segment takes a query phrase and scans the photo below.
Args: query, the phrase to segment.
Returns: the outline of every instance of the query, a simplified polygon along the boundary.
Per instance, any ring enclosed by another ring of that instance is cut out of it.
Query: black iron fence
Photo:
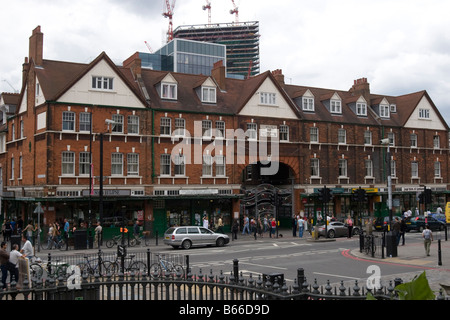
[[[195,275],[187,265],[185,271],[165,272],[150,271],[140,272],[133,271],[113,273],[109,272],[102,276],[98,271],[93,276],[87,272],[80,274],[69,272],[65,275],[30,276],[30,280],[26,275],[19,288],[15,282],[11,283],[8,290],[0,291],[0,300],[123,300],[194,300],[198,301],[211,300],[355,300],[364,300],[369,292],[377,299],[397,299],[393,281],[386,285],[376,289],[371,289],[361,285],[356,279],[353,285],[345,286],[343,280],[338,284],[330,284],[329,280],[325,285],[319,285],[316,280],[309,284],[304,274],[304,270],[300,268],[293,284],[288,286],[282,274],[259,275],[255,277],[251,274],[245,276],[239,270],[238,261],[235,259],[233,269],[228,275],[223,273],[213,274],[212,270],[205,274],[201,269]],[[144,252],[141,257],[149,258],[155,263],[160,260],[155,253]],[[189,261],[186,257],[181,258],[174,256],[164,258],[171,259],[182,259],[178,261]],[[446,299],[442,290],[436,299]]]

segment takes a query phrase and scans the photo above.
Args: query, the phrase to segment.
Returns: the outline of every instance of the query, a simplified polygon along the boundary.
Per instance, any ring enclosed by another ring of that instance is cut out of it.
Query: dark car
[[[388,231],[388,225],[389,217],[387,216],[385,217],[377,217],[375,221],[374,226],[375,230],[380,231]]]
[[[422,215],[420,216],[415,216],[409,217],[406,221],[407,231],[416,230],[420,232],[421,232],[425,229],[425,225],[428,224],[430,229],[433,230],[439,230],[441,231],[445,229],[446,225],[445,223],[434,218],[430,216],[426,217]]]

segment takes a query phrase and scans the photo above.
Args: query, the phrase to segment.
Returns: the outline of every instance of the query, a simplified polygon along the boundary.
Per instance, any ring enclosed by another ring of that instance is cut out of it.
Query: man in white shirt
[[[33,255],[33,248],[31,242],[27,239],[25,234],[23,232],[22,237],[22,241],[24,241],[24,244],[21,250],[19,251],[22,253],[23,257],[30,259]]]
[[[19,247],[17,244],[13,244],[12,251],[11,249],[10,256],[10,261],[15,267],[15,269],[13,273],[10,269],[11,275],[11,281],[14,274],[15,281],[18,282],[19,270],[18,261],[22,256],[22,254],[18,251]]]

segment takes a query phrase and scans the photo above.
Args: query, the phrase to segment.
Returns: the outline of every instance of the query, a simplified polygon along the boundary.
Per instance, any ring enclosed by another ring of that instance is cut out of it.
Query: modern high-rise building
[[[198,41],[216,43],[226,45],[226,53],[227,61],[226,65],[228,74],[233,74],[242,76],[246,78],[252,76],[259,74],[260,70],[259,47],[259,21],[252,22],[230,23],[199,25],[192,25],[180,26],[174,30],[174,37]]]

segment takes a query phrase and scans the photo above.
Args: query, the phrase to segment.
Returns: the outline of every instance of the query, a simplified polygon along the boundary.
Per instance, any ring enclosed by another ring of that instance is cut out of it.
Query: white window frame
[[[75,113],[71,111],[63,111],[62,116],[62,131],[64,131],[75,132],[76,124],[75,117]],[[69,125],[68,126],[68,127],[65,126]]]
[[[320,162],[318,158],[311,158],[310,161],[310,173],[311,177],[320,177]]]
[[[380,117],[385,118],[390,118],[390,107],[389,105],[381,104],[379,105]]]
[[[342,178],[347,177],[347,167],[348,163],[346,159],[338,159],[338,174],[339,178]]]
[[[135,115],[128,115],[127,120],[127,130],[128,134],[137,135],[139,134],[139,116]]]
[[[91,88],[95,90],[109,91],[113,91],[114,89],[114,79],[113,77],[99,76],[92,76]]]
[[[412,148],[416,148],[419,146],[417,145],[418,139],[417,134],[413,133],[411,133],[410,136],[410,147]]]
[[[219,156],[215,156],[216,168],[216,176],[218,177],[222,177],[226,176],[226,160],[225,156],[221,155],[217,155]]]
[[[170,176],[171,174],[171,155],[169,154],[161,154],[160,157],[160,175],[163,176]]]
[[[212,121],[210,120],[202,120],[202,135],[203,139],[210,139],[212,136]]]
[[[174,170],[175,176],[185,176],[186,172],[186,160],[184,155],[178,154],[179,155],[174,155],[173,162],[174,160]]]
[[[314,98],[308,97],[303,97],[302,100],[302,110],[305,111],[314,111]]]
[[[356,111],[357,115],[362,116],[367,116],[367,104],[365,103],[356,103]]]
[[[112,115],[112,119],[114,122],[113,126],[112,124],[111,132],[114,133],[123,133],[124,131],[124,116],[120,114],[114,114]]]
[[[279,137],[280,141],[285,141],[283,142],[289,141],[289,126],[285,125],[280,125],[279,132]]]
[[[372,132],[370,130],[366,130],[364,133],[364,144],[367,145],[372,145]]]
[[[90,166],[91,162],[90,159],[91,153],[89,152],[80,152],[79,155],[79,175],[82,176],[88,176],[90,173]]]
[[[367,159],[364,161],[365,177],[368,178],[372,178],[373,176],[373,161],[371,159]]]
[[[175,128],[174,135],[178,137],[184,137],[185,135],[185,130],[186,122],[184,118],[175,118]]]
[[[315,127],[310,127],[310,143],[319,143],[319,128]],[[313,132],[314,131],[316,132]]]
[[[258,136],[257,124],[255,123],[247,123],[247,132],[248,140],[257,140]]]
[[[202,96],[202,102],[207,103],[216,103],[217,100],[216,95],[216,88],[214,87],[208,87],[204,86],[201,88]]]
[[[264,92],[260,92],[260,104],[262,105],[266,105],[275,106],[276,104],[276,93]]]
[[[138,176],[139,174],[139,154],[137,153],[128,153],[127,156],[127,175],[130,176]]]
[[[87,112],[81,112],[79,116],[79,131],[82,132],[90,132],[91,130],[91,113]]]
[[[163,136],[170,136],[171,134],[171,118],[166,117],[162,117],[160,120],[160,135]]]
[[[419,176],[419,169],[418,162],[416,161],[412,161],[411,164],[411,177],[414,178],[418,178]]]
[[[419,108],[419,119],[429,120],[430,118],[430,111],[429,109]]]
[[[216,133],[215,131],[216,137],[214,138],[218,138],[220,139],[225,138],[226,132],[226,130],[225,121],[219,120],[215,122]]]
[[[342,114],[342,104],[341,100],[330,99],[330,112],[336,114]]]
[[[211,155],[203,155],[202,174],[203,177],[212,177],[213,173],[213,160]]]
[[[116,152],[111,154],[111,176],[123,176],[123,153],[120,153]]]
[[[435,161],[437,162],[434,162],[434,177],[437,178],[441,178],[441,163],[439,161]]]
[[[177,84],[171,83],[162,83],[161,86],[161,97],[162,99],[177,100]]]
[[[433,148],[435,149],[439,149],[440,147],[440,137],[439,135],[435,135],[434,137],[433,135]]]
[[[75,174],[75,153],[70,151],[64,151],[62,152],[61,161],[61,174],[64,176],[74,176]]]
[[[346,130],[342,128],[339,128],[338,131],[338,144],[346,144]]]

